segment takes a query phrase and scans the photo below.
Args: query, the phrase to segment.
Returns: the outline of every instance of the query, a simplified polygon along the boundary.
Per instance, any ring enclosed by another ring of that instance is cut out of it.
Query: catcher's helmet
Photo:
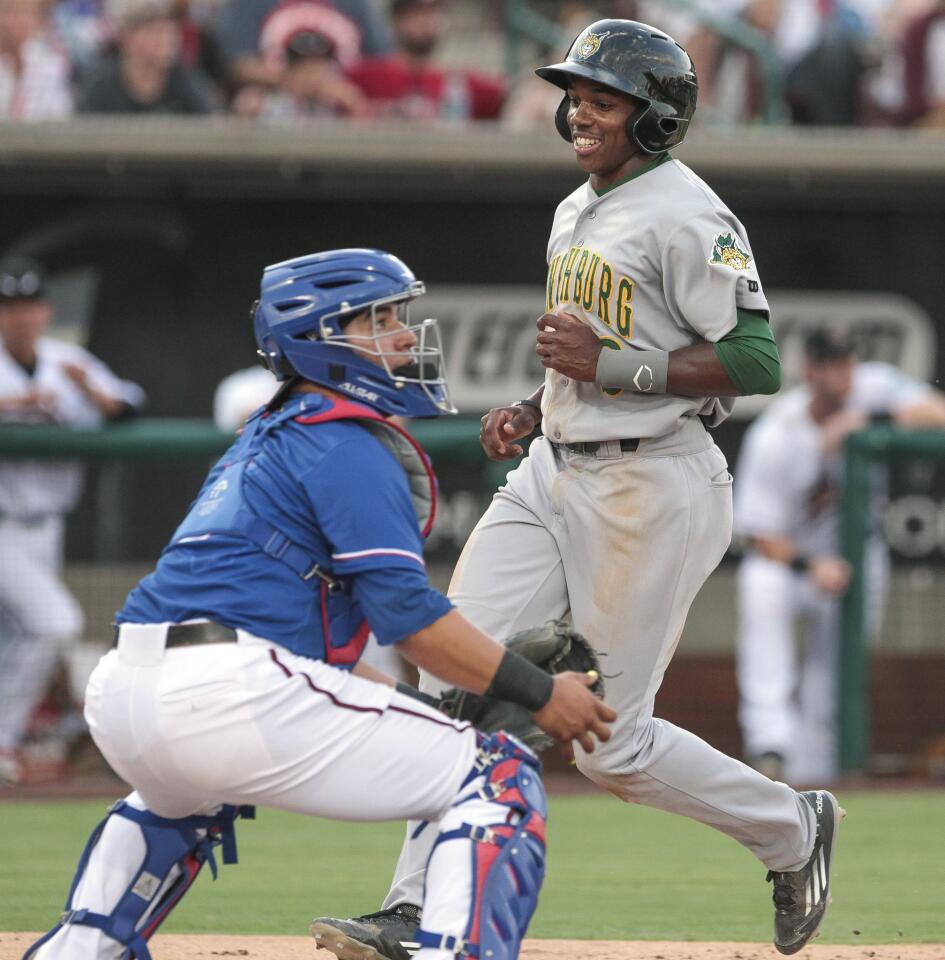
[[[627,133],[628,138],[648,154],[658,154],[680,143],[686,134],[697,100],[697,79],[692,61],[684,49],[668,35],[649,25],[629,20],[607,19],[590,24],[573,42],[564,62],[536,69],[537,75],[566,90],[572,76],[583,77],[630,95],[643,102],[647,107],[630,117]],[[568,100],[566,95],[556,111],[555,126],[563,138],[570,142],[573,138],[567,122]]]
[[[429,417],[456,412],[448,398],[437,320],[429,319],[410,324],[407,303],[425,293],[425,287],[402,261],[387,252],[371,249],[347,248],[304,256],[266,267],[262,278],[260,296],[252,315],[261,361],[280,381],[299,376],[346,394],[382,412],[410,417]],[[403,304],[401,319],[417,338],[410,365],[393,368],[377,342],[379,335],[355,341],[344,336],[345,322],[368,309],[373,318],[378,308],[391,304]]]

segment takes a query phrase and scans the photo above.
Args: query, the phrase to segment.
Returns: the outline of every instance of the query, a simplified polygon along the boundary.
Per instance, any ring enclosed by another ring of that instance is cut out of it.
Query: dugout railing
[[[866,549],[874,519],[872,505],[876,466],[908,461],[923,461],[941,465],[945,463],[945,431],[933,430],[906,431],[889,426],[877,426],[851,435],[846,442],[841,508],[841,539],[842,553],[852,567],[851,581],[843,600],[840,633],[841,667],[839,671],[839,739],[840,767],[846,774],[867,770],[870,753],[871,705],[870,700],[871,674],[871,646],[868,640],[867,605]],[[945,624],[938,624],[938,631],[945,631]]]
[[[839,673],[839,746],[841,770],[851,773],[869,768],[871,712],[870,691],[871,653],[867,638],[865,552],[875,514],[871,508],[876,465],[907,461],[926,461],[945,466],[945,431],[902,431],[889,427],[875,427],[847,438],[841,515],[842,552],[852,567],[851,583],[843,601],[840,644],[841,666]],[[0,425],[0,459],[78,459],[89,464],[135,465],[147,469],[149,464],[179,465],[198,474],[228,447],[234,436],[216,428],[210,420],[195,418],[143,418],[96,429],[76,429],[50,425]],[[479,419],[413,421],[410,429],[440,468],[451,468],[465,486],[478,487],[484,499],[502,482],[510,465],[485,461],[478,442]],[[176,522],[187,503],[183,498],[172,512]],[[102,526],[116,521],[101,515],[95,521]],[[478,517],[479,503],[472,512]]]

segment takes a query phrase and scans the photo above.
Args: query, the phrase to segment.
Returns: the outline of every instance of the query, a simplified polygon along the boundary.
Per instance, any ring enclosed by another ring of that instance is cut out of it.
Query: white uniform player
[[[737,573],[739,624],[737,659],[741,724],[745,754],[751,764],[772,777],[807,783],[833,779],[838,773],[836,730],[840,599],[849,581],[849,569],[839,554],[839,494],[844,436],[878,416],[914,425],[945,426],[945,405],[937,392],[884,363],[856,363],[851,342],[845,337],[816,332],[806,342],[805,384],[775,400],[746,432],[736,473],[735,527],[747,540],[747,551]],[[867,623],[878,628],[888,579],[888,556],[879,529],[884,489],[877,483],[872,511],[874,535],[867,544]],[[796,650],[795,626],[804,624],[803,644]]]
[[[16,754],[36,704],[41,700],[64,645],[78,638],[83,626],[83,612],[62,581],[64,518],[76,505],[82,489],[83,467],[75,461],[0,460],[0,779],[15,780],[18,774]],[[0,266],[0,423],[33,424],[50,423],[89,428],[140,406],[145,399],[140,387],[120,379],[82,347],[42,336],[52,317],[38,264],[18,258]]]
[[[612,739],[590,755],[576,749],[577,766],[585,775],[622,799],[689,816],[723,831],[748,847],[771,870],[776,908],[775,943],[782,952],[794,953],[816,932],[828,901],[829,861],[840,810],[833,796],[821,791],[803,795],[718,752],[690,733],[653,717],[654,699],[683,629],[690,603],[729,545],[732,521],[731,476],[705,425],[722,421],[741,392],[774,392],[780,384],[779,359],[767,322],[767,305],[744,228],[708,186],[666,151],[681,141],[696,104],[696,81],[688,55],[670,38],[646,24],[610,19],[591,25],[576,39],[565,62],[537,72],[566,91],[555,120],[590,179],[558,206],[548,246],[547,311],[538,321],[537,352],[548,371],[542,389],[522,404],[491,410],[483,419],[481,443],[493,459],[509,459],[522,452],[517,442],[542,422],[542,432],[472,533],[455,570],[448,595],[473,622],[499,638],[566,613],[600,653],[610,702],[619,711]],[[426,838],[410,825],[384,912],[350,920],[320,920],[387,956],[377,931],[409,944],[422,889]],[[434,677],[421,676],[421,690],[442,689]]]

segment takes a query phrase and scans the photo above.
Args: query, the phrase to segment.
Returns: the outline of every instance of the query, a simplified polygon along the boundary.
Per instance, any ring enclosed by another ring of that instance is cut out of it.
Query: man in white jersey
[[[608,677],[608,699],[619,712],[611,740],[591,755],[575,750],[577,766],[586,776],[620,798],[688,816],[721,830],[745,845],[767,866],[774,885],[776,947],[785,955],[798,952],[818,929],[829,901],[830,859],[841,812],[833,795],[817,790],[802,795],[717,751],[690,733],[653,717],[654,700],[696,594],[726,551],[732,528],[731,474],[706,428],[726,419],[738,395],[778,391],[781,361],[768,324],[768,307],[745,228],[704,182],[667,152],[683,140],[696,104],[696,78],[689,56],[674,40],[653,27],[627,20],[601,20],[579,34],[564,61],[537,72],[564,92],[554,123],[589,179],[559,205],[549,239],[546,312],[537,320],[537,352],[547,370],[544,384],[524,401],[490,411],[482,420],[481,443],[490,458],[506,461],[523,453],[518,442],[541,424],[542,432],[470,536],[448,592],[464,615],[497,638],[567,613],[598,650]],[[383,910],[354,920],[320,918],[312,924],[320,942],[344,960],[404,959],[421,903],[427,834],[412,824]],[[421,689],[432,693],[442,687],[434,678],[421,676]]]
[[[84,624],[80,606],[62,581],[64,516],[74,508],[81,492],[83,467],[74,461],[0,460],[0,784],[15,782],[21,776],[17,753],[35,707],[42,698],[63,648],[78,637]],[[0,266],[0,424],[31,424],[54,423],[87,428],[131,413],[144,403],[144,392],[134,384],[118,379],[105,365],[81,347],[44,336],[53,316],[40,265],[25,258],[11,258]]]
[[[739,567],[737,671],[740,695],[739,716],[746,756],[752,765],[773,778],[806,783],[831,779],[838,773],[836,731],[840,599],[848,586],[850,570],[839,553],[839,490],[844,438],[876,417],[911,427],[945,427],[945,395],[881,362],[857,363],[851,339],[837,332],[817,331],[806,340],[804,384],[775,400],[747,431],[736,470],[735,527],[747,540],[747,551]],[[888,576],[888,559],[883,539],[873,535],[867,546],[868,624],[878,628]],[[795,651],[795,623],[804,625],[803,655]],[[878,527],[879,502],[872,505]]]

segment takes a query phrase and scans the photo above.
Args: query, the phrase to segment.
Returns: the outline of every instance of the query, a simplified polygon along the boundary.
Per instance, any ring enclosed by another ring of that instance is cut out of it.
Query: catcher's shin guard
[[[121,954],[122,960],[151,960],[146,943],[193,883],[204,863],[208,863],[215,880],[217,871],[213,848],[222,844],[223,863],[235,863],[237,859],[233,824],[237,817],[254,818],[254,807],[224,806],[213,816],[196,815],[180,819],[162,818],[146,810],[138,809],[121,800],[114,804],[93,831],[79,862],[64,911],[55,927],[28,948],[22,960],[29,960],[66,925],[83,925],[97,929],[125,948]],[[107,823],[115,815],[137,823],[144,841],[145,857],[136,865],[131,867],[126,878],[127,886],[109,913],[94,912],[75,902],[75,896],[94,850],[101,839]]]
[[[421,947],[450,950],[459,956],[489,960],[515,960],[529,922],[535,910],[545,870],[545,827],[547,804],[538,758],[515,738],[501,731],[483,738],[473,768],[455,804],[445,817],[431,856],[428,886],[437,882],[437,849],[443,844],[465,839],[473,844],[471,863],[471,895],[467,923],[461,937],[424,928],[417,931],[416,940]],[[435,921],[433,903],[424,908],[424,924]]]

